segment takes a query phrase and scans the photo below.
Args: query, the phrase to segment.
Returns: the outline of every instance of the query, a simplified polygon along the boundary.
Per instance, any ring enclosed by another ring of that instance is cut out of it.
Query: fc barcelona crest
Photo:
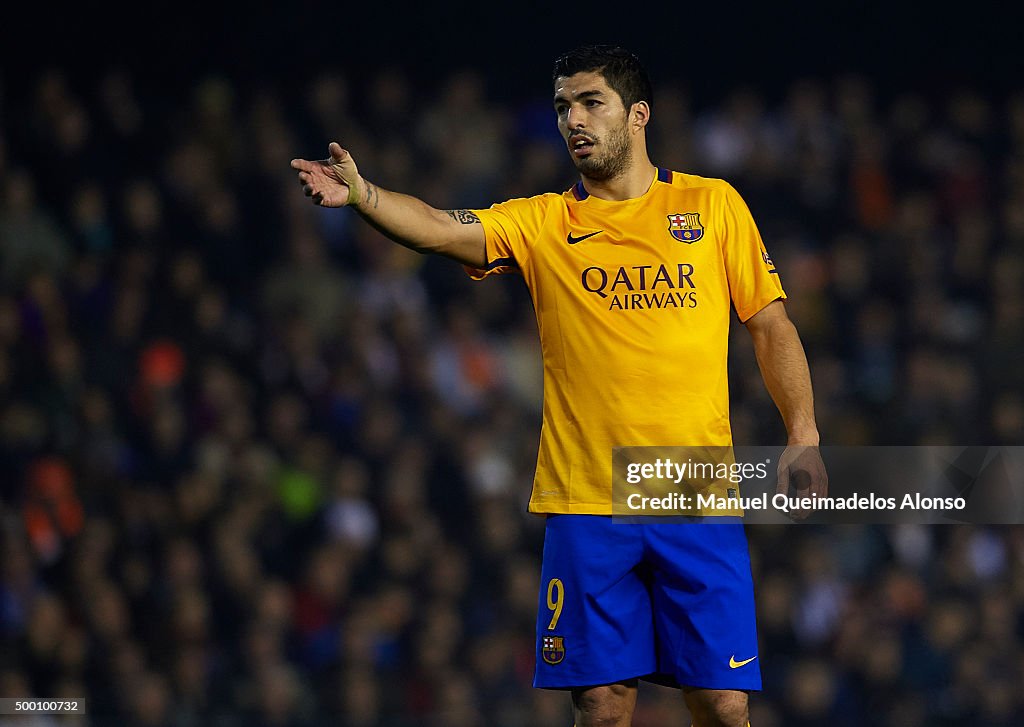
[[[689,244],[697,241],[701,239],[704,233],[704,228],[700,221],[700,213],[689,212],[687,213],[679,213],[668,215],[669,225],[668,229],[670,233],[676,240]]]
[[[564,637],[558,636],[542,636],[542,647],[541,651],[544,661],[549,664],[555,665],[563,661],[565,653]]]

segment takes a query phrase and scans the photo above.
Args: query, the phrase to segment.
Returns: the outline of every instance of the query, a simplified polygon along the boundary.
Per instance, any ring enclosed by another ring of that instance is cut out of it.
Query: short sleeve
[[[527,234],[525,230],[531,215],[531,199],[515,199],[493,205],[488,209],[473,210],[482,223],[485,233],[485,247],[487,264],[485,268],[475,268],[464,266],[467,273],[472,278],[478,280],[492,274],[521,273],[529,257]]]
[[[765,247],[748,207],[739,194],[732,186],[726,185],[723,219],[725,235],[722,242],[725,265],[731,298],[740,321],[744,322],[775,300],[786,298],[777,270]]]

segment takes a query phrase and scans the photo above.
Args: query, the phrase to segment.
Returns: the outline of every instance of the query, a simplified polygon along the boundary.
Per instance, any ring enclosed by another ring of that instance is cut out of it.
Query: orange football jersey
[[[728,333],[732,306],[742,322],[785,294],[747,206],[736,191],[724,181],[659,169],[647,193],[626,201],[609,201],[588,195],[581,182],[561,195],[552,193],[497,204],[486,210],[476,210],[486,232],[487,269],[468,271],[475,279],[498,273],[521,272],[528,286],[538,321],[544,368],[543,423],[530,511],[542,513],[610,514],[612,510],[612,448],[623,446],[731,446],[727,368]]]

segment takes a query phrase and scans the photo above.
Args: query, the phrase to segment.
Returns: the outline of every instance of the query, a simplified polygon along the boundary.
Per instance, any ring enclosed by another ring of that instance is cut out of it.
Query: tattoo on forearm
[[[472,224],[481,224],[479,217],[473,212],[467,209],[459,209],[455,210],[445,210],[446,213],[453,219],[465,225]]]
[[[365,184],[366,191],[365,204],[372,204],[373,208],[377,208],[379,203],[379,193],[376,187],[367,180]]]

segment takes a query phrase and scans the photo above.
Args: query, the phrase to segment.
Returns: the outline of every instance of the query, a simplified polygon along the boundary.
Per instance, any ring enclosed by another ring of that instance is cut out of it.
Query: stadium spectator
[[[541,525],[524,511],[539,426],[539,360],[526,295],[515,283],[473,288],[456,273],[393,249],[346,211],[328,214],[296,205],[287,162],[295,141],[344,134],[392,187],[429,167],[431,202],[492,200],[570,184],[571,176],[526,106],[490,97],[480,77],[462,74],[435,79],[441,101],[420,119],[406,116],[412,80],[403,70],[385,69],[372,83],[326,75],[298,88],[224,78],[196,79],[173,99],[153,100],[127,70],[88,84],[54,71],[28,78],[25,93],[6,88],[0,137],[0,694],[88,698],[91,724],[222,725],[476,726],[562,725],[570,718],[563,700],[530,688]],[[651,138],[655,156],[697,173],[730,175],[750,202],[791,295],[790,313],[806,338],[824,440],[844,444],[1021,444],[1024,416],[1024,95],[953,94],[940,103],[912,89],[885,101],[867,79],[847,77],[832,84],[798,81],[780,104],[747,89],[701,107],[668,78]],[[750,528],[767,690],[752,700],[753,725],[1021,724],[1024,531],[1018,526],[904,527]],[[744,336],[735,336],[732,416],[737,442],[772,441],[779,427]],[[685,723],[681,705],[654,687],[642,693],[635,724]],[[58,191],[44,185],[57,171],[69,181]]]

